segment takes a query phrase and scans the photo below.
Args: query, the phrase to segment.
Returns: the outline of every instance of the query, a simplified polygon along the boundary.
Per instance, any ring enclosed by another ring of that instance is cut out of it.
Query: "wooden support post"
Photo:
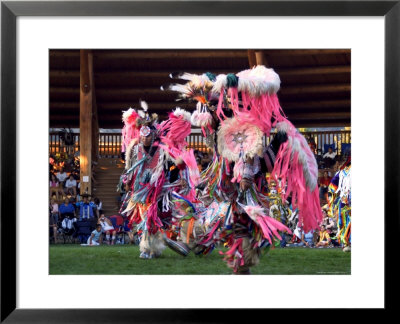
[[[89,50],[80,50],[80,189],[81,195],[85,193],[91,194],[92,189],[91,185],[92,183],[91,179],[92,173],[91,167],[92,159],[92,139],[93,125],[92,121],[93,113],[93,53]]]
[[[255,50],[248,50],[248,55],[249,67],[252,68],[257,65],[257,63],[255,54]]]
[[[93,81],[92,86],[93,105],[92,122],[92,160],[98,162],[99,150],[99,128],[98,113],[98,109],[96,99],[96,93],[94,83]]]
[[[268,65],[265,55],[264,51],[257,51],[255,52],[256,64],[259,65],[263,65],[267,67]]]

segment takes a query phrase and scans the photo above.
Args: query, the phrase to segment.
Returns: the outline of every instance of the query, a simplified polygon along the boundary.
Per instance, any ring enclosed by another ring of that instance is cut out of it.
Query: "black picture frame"
[[[1,1],[1,224],[1,322],[8,323],[84,323],[95,322],[106,323],[113,322],[124,323],[173,322],[177,323],[235,321],[241,310],[218,309],[213,312],[191,309],[156,309],[98,309],[16,309],[16,232],[8,230],[16,227],[16,102],[16,18],[20,16],[383,16],[385,20],[385,142],[385,207],[385,309],[391,309],[395,301],[389,298],[397,286],[392,284],[395,268],[388,266],[389,259],[396,257],[388,255],[389,240],[399,234],[399,220],[389,220],[388,214],[391,209],[390,202],[399,201],[399,146],[400,68],[400,0],[393,1],[122,1],[104,1],[100,2],[70,1]],[[253,310],[251,318],[257,319],[264,310]]]

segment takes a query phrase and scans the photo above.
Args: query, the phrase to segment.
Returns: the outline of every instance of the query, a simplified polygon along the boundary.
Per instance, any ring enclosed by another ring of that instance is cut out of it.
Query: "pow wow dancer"
[[[169,119],[159,124],[156,115],[150,116],[147,111],[147,104],[142,103],[143,110],[136,110],[131,108],[123,114],[124,127],[122,132],[123,136],[123,150],[125,150],[125,170],[121,177],[119,187],[126,186],[129,190],[123,203],[121,213],[129,218],[129,226],[135,232],[140,233],[140,257],[146,259],[159,257],[165,247],[163,235],[170,225],[173,193],[189,197],[194,196],[194,187],[198,181],[199,175],[195,160],[192,150],[187,151],[185,139],[191,132],[190,113],[178,108],[169,115]]]
[[[251,69],[234,74],[223,74],[216,76],[209,72],[199,75],[184,73],[176,77],[188,81],[184,84],[172,84],[169,89],[180,93],[181,99],[195,101],[196,108],[191,117],[192,124],[201,128],[207,144],[214,151],[213,160],[201,176],[201,180],[197,186],[198,192],[197,197],[203,204],[203,210],[195,212],[196,218],[193,222],[192,230],[194,241],[190,243],[198,252],[209,253],[215,246],[217,242],[222,242],[229,248],[225,255],[225,260],[234,273],[245,274],[250,273],[250,267],[258,264],[261,249],[282,239],[282,234],[291,230],[270,214],[270,201],[263,191],[265,184],[265,173],[271,173],[270,179],[280,183],[282,189],[280,193],[281,201],[291,200],[293,208],[298,210],[299,220],[306,231],[317,228],[322,216],[320,208],[317,183],[317,163],[305,139],[287,119],[280,106],[277,95],[280,85],[280,78],[274,71],[263,66],[257,66]],[[273,127],[277,132],[269,145],[265,145],[264,136],[269,137]],[[201,231],[196,232],[196,221],[206,233],[201,236]]]
[[[338,228],[338,232],[336,236],[340,245],[341,243],[344,252],[350,252],[351,248],[351,156],[346,161],[332,179],[328,187],[329,204],[330,214],[335,218]]]

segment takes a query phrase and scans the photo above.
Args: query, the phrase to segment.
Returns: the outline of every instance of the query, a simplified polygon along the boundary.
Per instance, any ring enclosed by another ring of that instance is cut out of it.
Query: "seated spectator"
[[[319,182],[320,186],[328,187],[332,178],[332,177],[329,176],[329,172],[328,171],[324,171],[323,175],[324,176],[319,178]]]
[[[293,241],[298,243],[294,243],[287,246],[294,247],[300,247],[304,246],[309,247],[313,247],[314,245],[314,230],[311,230],[305,234],[301,226],[300,227],[298,223],[293,233],[294,234]]]
[[[75,180],[79,180],[80,179],[80,175],[79,170],[74,169],[74,170],[71,171],[70,176],[72,175]]]
[[[67,180],[66,179],[65,188],[65,192],[67,195],[70,194],[75,197],[76,197],[77,193],[76,186],[77,188],[77,183],[72,174],[71,174]]]
[[[326,230],[325,226],[323,225],[321,225],[321,229],[319,235],[319,240],[317,244],[316,243],[316,247],[326,247],[330,245],[331,241],[330,235],[329,234]]]
[[[59,207],[58,205],[52,197],[50,200],[50,205],[51,217],[52,217],[55,224],[57,224],[59,219]]]
[[[323,155],[323,159],[325,166],[329,168],[333,166],[335,164],[336,160],[335,161],[336,154],[337,153],[333,152],[332,147],[329,147],[328,150],[328,152]]]
[[[59,193],[63,191],[62,190],[60,187],[60,183],[57,178],[54,174],[51,174],[50,183],[50,197],[56,196],[56,200],[59,200],[60,198]]]
[[[63,204],[59,205],[59,214],[62,220],[65,218],[75,218],[75,209],[74,205],[70,202],[69,198],[66,197]]]
[[[59,173],[56,175],[58,176],[56,176],[60,183],[63,189],[64,186],[64,183],[65,181],[68,177],[67,173],[64,170],[64,168],[61,168]]]
[[[297,222],[297,223],[294,230],[293,231],[293,235],[291,240],[291,244],[287,245],[290,246],[297,246],[301,241],[302,234],[303,232],[299,222]]]
[[[305,246],[309,247],[313,247],[314,245],[314,230],[310,230],[309,232],[305,233],[303,231],[302,235],[302,239],[301,239]]]
[[[103,233],[107,234],[106,235],[106,244],[109,244],[114,245],[115,243],[116,235],[116,231],[110,219],[106,218],[104,214],[102,213],[98,221],[98,224],[100,224],[102,228]],[[112,239],[110,243],[110,240],[110,234],[112,234]]]
[[[65,234],[67,235],[71,235],[76,232],[75,224],[77,220],[75,217],[65,217],[63,220],[61,225],[63,229]]]
[[[319,192],[320,200],[323,201],[327,201],[328,186],[329,186],[331,180],[331,176],[330,178],[329,175],[328,171],[324,171],[323,176],[324,177],[319,178]]]
[[[53,172],[55,163],[55,159],[53,155],[50,155],[49,158],[49,168],[51,175]]]
[[[308,145],[313,154],[317,153],[316,152],[316,145],[314,139],[310,139],[308,142]]]
[[[322,213],[323,217],[323,221],[322,223],[325,227],[329,235],[334,235],[335,233],[336,225],[334,220],[327,215],[326,206],[326,208],[323,208]]]
[[[89,202],[87,193],[86,195],[85,193],[83,196],[82,194],[83,201],[76,203],[76,206],[79,207],[79,219],[81,220],[86,219],[90,219],[95,217],[95,205],[93,202]]]
[[[53,230],[54,243],[56,243],[57,239],[57,232],[58,214],[59,214],[58,209],[58,204],[56,203],[55,202],[53,198],[51,198],[49,207],[50,215],[49,225]]]
[[[87,245],[92,246],[97,246],[102,244],[102,228],[100,224],[97,224],[95,231],[94,229],[87,241]]]

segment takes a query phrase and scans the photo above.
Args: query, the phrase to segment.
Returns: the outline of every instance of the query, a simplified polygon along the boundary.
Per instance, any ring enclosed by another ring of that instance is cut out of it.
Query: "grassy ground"
[[[218,274],[227,275],[233,273],[227,266],[216,249],[210,256],[201,257],[191,254],[185,258],[166,248],[161,258],[145,260],[139,258],[139,246],[125,245],[90,247],[82,247],[78,245],[65,245],[50,245],[50,274],[129,274],[133,275],[144,274],[175,274],[179,275],[190,274],[206,274],[213,275]],[[325,274],[350,274],[351,268],[351,253],[345,253],[340,249],[275,248],[262,255],[258,266],[252,268],[252,274],[275,274],[284,275],[293,274],[297,275],[304,274],[312,275]]]

